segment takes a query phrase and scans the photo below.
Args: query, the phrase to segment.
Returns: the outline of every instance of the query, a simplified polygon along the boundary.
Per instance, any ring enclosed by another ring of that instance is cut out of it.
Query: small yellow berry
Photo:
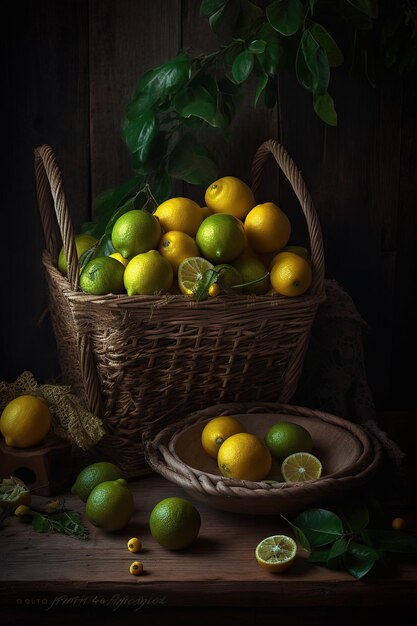
[[[141,575],[143,571],[143,564],[139,561],[135,561],[131,563],[130,568],[130,573],[136,576]]]
[[[128,541],[127,546],[129,551],[133,553],[136,553],[140,551],[142,547],[142,543],[140,539],[136,538],[132,538]]]
[[[398,517],[394,519],[393,518],[392,525],[393,530],[404,530],[407,526],[406,520],[405,519],[401,517]]]
[[[208,291],[209,296],[213,297],[217,296],[220,292],[220,286],[216,283],[211,284]]]
[[[26,505],[20,505],[14,510],[14,515],[20,518],[24,518],[32,514],[32,512],[30,508]]]

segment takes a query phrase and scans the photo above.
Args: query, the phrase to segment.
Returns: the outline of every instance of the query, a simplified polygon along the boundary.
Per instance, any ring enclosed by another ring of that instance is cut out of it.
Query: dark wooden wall
[[[3,270],[1,344],[2,352],[0,380],[13,380],[24,370],[31,370],[41,383],[59,377],[54,338],[48,320],[38,323],[46,304],[41,255],[44,243],[37,209],[33,168],[33,151],[36,146],[48,142],[56,151],[75,228],[90,217],[91,200],[101,191],[125,180],[131,173],[129,157],[121,139],[120,124],[135,84],[146,70],[170,58],[183,46],[204,52],[217,45],[206,20],[199,17],[197,0],[34,0],[30,3],[14,2],[2,24],[3,87],[2,108],[3,135],[2,198]],[[325,244],[327,276],[337,279],[353,298],[369,329],[365,336],[366,362],[370,384],[379,409],[415,407],[413,364],[416,344],[414,301],[416,292],[417,118],[416,75],[404,78],[376,67],[377,86],[373,89],[363,76],[349,76],[348,64],[332,73],[331,88],[339,114],[338,128],[327,128],[314,116],[309,95],[301,90],[291,76],[283,76],[279,85],[279,107],[270,112],[263,107],[252,108],[253,93],[248,89],[239,114],[225,140],[222,173],[248,177],[252,155],[260,143],[271,137],[281,139],[302,171],[322,223]],[[296,202],[286,184],[278,184],[278,174],[271,164],[267,193],[278,194],[281,205],[299,225]],[[201,200],[202,190],[192,192]]]

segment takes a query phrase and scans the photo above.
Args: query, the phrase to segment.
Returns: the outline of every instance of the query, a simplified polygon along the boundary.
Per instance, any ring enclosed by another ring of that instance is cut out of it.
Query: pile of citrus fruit
[[[319,459],[312,454],[313,442],[310,432],[302,426],[293,422],[278,422],[272,425],[264,435],[263,440],[256,435],[248,432],[241,422],[235,416],[219,416],[212,419],[206,423],[201,434],[201,443],[204,451],[217,461],[218,467],[222,475],[226,477],[240,480],[259,481],[265,480],[271,472],[273,458],[279,463],[281,476],[285,482],[304,482],[320,478],[322,471],[322,465]]]
[[[190,198],[172,197],[158,206],[153,213],[140,209],[128,210],[114,222],[110,239],[114,250],[109,256],[96,256],[80,269],[80,287],[86,293],[96,295],[112,294],[147,295],[170,293],[193,296],[205,272],[210,269],[215,270],[216,282],[212,284],[208,295],[217,295],[223,290],[242,294],[298,296],[307,291],[312,281],[312,272],[308,249],[301,246],[289,246],[291,224],[286,214],[272,201],[256,205],[253,193],[245,182],[233,176],[226,176],[215,181],[206,189],[204,199],[206,206],[202,207]],[[91,235],[78,234],[75,239],[78,257],[98,243]],[[65,275],[67,270],[65,252],[61,250],[58,261],[58,268]]]

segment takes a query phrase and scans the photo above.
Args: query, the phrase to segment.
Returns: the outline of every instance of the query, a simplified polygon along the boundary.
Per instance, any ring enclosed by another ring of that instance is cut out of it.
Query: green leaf
[[[313,15],[314,7],[317,1],[318,0],[309,0],[309,5],[311,14]]]
[[[100,239],[98,247],[97,247],[94,255],[95,257],[106,256],[116,251],[112,243],[111,238],[111,232],[104,234]]]
[[[252,53],[247,50],[244,50],[238,54],[233,63],[232,68],[232,76],[235,82],[239,84],[243,82],[248,78],[252,71],[254,63],[254,57]]]
[[[209,17],[225,5],[229,0],[202,0],[200,7],[200,16],[205,17]]]
[[[344,60],[343,54],[336,42],[327,30],[321,25],[313,21],[309,20],[307,24],[309,30],[318,44],[324,49],[327,55],[330,67],[336,67],[341,65]]]
[[[210,26],[213,31],[220,39],[225,40],[232,39],[235,35],[235,31],[238,21],[240,13],[240,0],[228,0],[225,4],[218,9],[215,13],[210,16],[209,21]]]
[[[320,547],[331,543],[335,541],[343,535],[343,525],[341,519],[334,513],[325,509],[315,508],[306,511],[298,515],[294,521],[294,525],[300,528],[304,533],[312,547]]]
[[[265,40],[257,39],[251,42],[248,47],[248,51],[254,54],[260,54],[264,52],[266,47],[267,43]]]
[[[296,33],[300,28],[304,20],[304,9],[300,0],[277,0],[269,5],[266,10],[266,15],[269,22],[275,30],[286,36],[290,36]]]
[[[377,560],[380,558],[380,552],[369,545],[365,545],[358,542],[352,541],[349,546],[349,551],[355,558],[360,559],[366,561],[370,559]]]
[[[262,73],[259,79],[255,94],[254,103],[255,108],[256,108],[258,101],[261,95],[265,89],[269,79],[268,75],[264,72],[265,73]]]
[[[32,524],[33,530],[39,533],[42,533],[47,532],[51,530],[51,525],[48,519],[44,516],[40,514],[35,514],[32,519]]]
[[[311,551],[308,557],[308,561],[314,563],[327,563],[329,560],[330,556],[331,548],[318,549],[316,548]]]
[[[315,112],[320,119],[326,123],[331,126],[337,126],[338,120],[336,111],[334,107],[334,102],[332,97],[327,91],[323,94],[313,94],[313,105]]]
[[[413,553],[417,552],[417,536],[403,531],[377,530],[370,529],[363,531],[362,535],[365,541],[375,547],[389,552],[402,553]]]
[[[203,86],[198,84],[194,84],[186,88],[176,95],[173,105],[175,109],[182,117],[189,118],[193,116],[201,118],[213,127],[225,127],[226,121],[217,108],[217,99]]]
[[[156,117],[153,110],[149,109],[142,114],[132,119],[126,118],[122,125],[122,132],[130,153],[136,153],[140,162],[145,162],[148,157],[154,140],[158,134],[158,126]]]
[[[378,17],[378,0],[347,0],[347,2],[360,11],[369,17],[374,18]]]
[[[296,60],[296,69],[297,79],[304,88],[315,94],[324,94],[327,90],[330,76],[329,63],[325,52],[314,38],[310,31],[306,30],[303,34],[298,48]]]
[[[153,105],[157,101],[177,91],[189,80],[191,69],[191,58],[183,52],[167,62],[151,70],[145,74],[139,82],[134,92],[134,100],[139,99],[142,111],[145,107]]]
[[[329,552],[329,559],[337,558],[338,557],[345,553],[348,549],[349,545],[349,541],[344,537],[341,537],[335,541],[332,546]]]
[[[301,528],[297,526],[285,517],[282,514],[281,516],[291,527],[295,535],[296,539],[296,541],[306,550],[311,552],[311,548],[310,543],[306,536]]]
[[[218,278],[219,274],[215,269],[209,269],[204,272],[202,277],[199,282],[196,290],[194,294],[194,299],[198,302],[207,299],[209,294],[209,289],[212,284],[216,283]]]
[[[345,568],[355,579],[359,580],[369,573],[374,566],[376,560],[372,558],[363,559],[357,558],[352,554],[348,552],[343,555],[343,564]]]
[[[168,172],[172,177],[180,179],[193,184],[201,185],[207,187],[212,181],[217,179],[219,174],[218,167],[209,151],[191,135],[187,134],[177,143],[170,155],[168,165]]]

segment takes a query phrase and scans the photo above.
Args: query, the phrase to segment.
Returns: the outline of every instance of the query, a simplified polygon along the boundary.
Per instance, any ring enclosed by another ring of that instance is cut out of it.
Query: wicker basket
[[[41,146],[34,151],[38,201],[46,243],[43,259],[46,274],[49,304],[63,378],[91,411],[102,418],[107,434],[99,443],[95,451],[99,457],[118,463],[130,479],[151,472],[143,456],[142,433],[156,423],[161,429],[193,411],[220,402],[231,402],[255,400],[287,402],[295,391],[308,344],[310,329],[319,305],[324,299],[324,263],[321,230],[310,195],[296,166],[284,148],[274,140],[261,145],[254,158],[252,171],[253,191],[257,191],[266,159],[271,153],[289,181],[299,201],[307,223],[310,240],[313,281],[308,293],[296,298],[269,296],[229,296],[213,298],[198,303],[182,295],[129,296],[123,295],[90,296],[80,291],[78,285],[79,270],[73,229],[57,164],[51,146]],[[57,270],[57,259],[62,242],[67,256],[68,279]]]
[[[189,415],[177,424],[168,426],[158,433],[154,430],[145,434],[145,457],[152,468],[167,479],[183,488],[189,495],[209,506],[230,512],[248,514],[292,514],[339,496],[364,485],[372,479],[380,468],[383,460],[382,446],[372,434],[356,424],[325,412],[277,403],[229,403],[215,405]],[[320,479],[302,483],[288,483],[282,482],[279,464],[274,461],[268,480],[281,480],[275,483],[238,480],[222,477],[215,460],[205,453],[201,444],[201,434],[206,422],[218,415],[234,415],[251,432],[262,439],[271,426],[280,421],[294,422],[308,429],[313,439],[313,453],[322,461],[323,473]]]

